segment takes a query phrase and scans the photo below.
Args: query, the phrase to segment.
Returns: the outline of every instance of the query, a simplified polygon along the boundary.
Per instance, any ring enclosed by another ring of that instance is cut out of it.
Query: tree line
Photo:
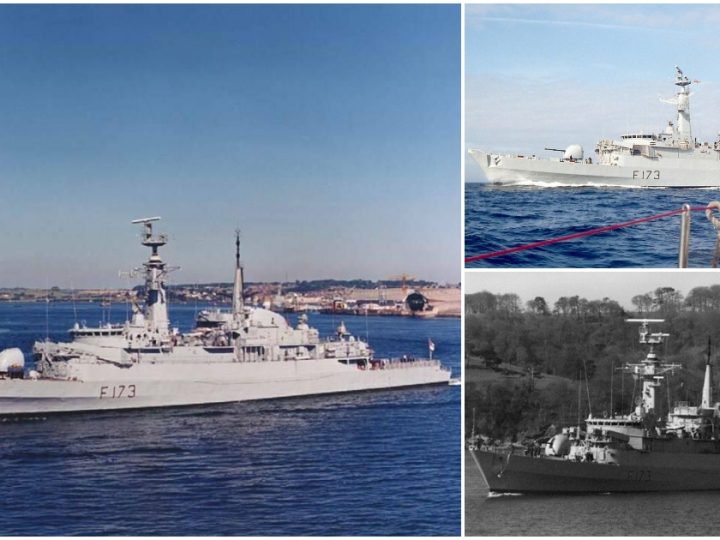
[[[708,339],[720,346],[720,286],[693,288],[687,296],[671,287],[663,287],[632,297],[633,311],[627,311],[613,299],[590,300],[577,296],[560,297],[552,306],[540,295],[523,304],[517,294],[495,294],[484,291],[466,296],[465,310],[466,370],[496,368],[505,364],[526,372],[529,376],[468,386],[466,402],[467,429],[471,429],[471,410],[476,409],[476,428],[496,438],[516,438],[521,434],[536,431],[548,424],[575,424],[579,416],[628,413],[637,394],[637,384],[618,370],[625,362],[640,362],[647,350],[638,343],[638,324],[627,324],[626,318],[662,318],[666,321],[651,328],[655,332],[667,332],[672,334],[657,351],[662,361],[682,364],[685,369],[666,378],[661,393],[661,415],[677,400],[697,401],[701,391]],[[537,383],[544,375],[553,375],[552,382]]]

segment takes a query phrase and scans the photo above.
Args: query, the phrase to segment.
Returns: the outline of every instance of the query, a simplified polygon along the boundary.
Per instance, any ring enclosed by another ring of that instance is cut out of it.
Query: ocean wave
[[[482,254],[649,216],[681,208],[686,203],[692,206],[704,206],[716,196],[703,189],[638,189],[587,187],[566,189],[546,186],[491,186],[484,184],[466,185],[465,200],[465,257]],[[468,268],[497,267],[577,267],[600,268],[652,267],[677,267],[680,226],[680,216],[674,216],[613,231],[467,264]],[[700,214],[694,214],[692,218],[689,267],[709,267],[714,251],[716,234],[711,224]]]

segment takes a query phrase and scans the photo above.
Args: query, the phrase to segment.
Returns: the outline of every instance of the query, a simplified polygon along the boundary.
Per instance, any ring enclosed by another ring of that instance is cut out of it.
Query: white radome
[[[11,348],[0,351],[0,374],[6,374],[13,371],[17,372],[18,371],[22,372],[24,368],[24,356],[20,348]]]

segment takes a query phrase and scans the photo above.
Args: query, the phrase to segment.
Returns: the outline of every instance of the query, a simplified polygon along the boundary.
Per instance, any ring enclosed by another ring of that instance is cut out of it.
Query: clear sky
[[[540,295],[551,305],[562,296],[568,297],[576,295],[591,300],[600,300],[606,297],[616,301],[626,308],[633,309],[631,298],[636,295],[651,292],[660,287],[670,286],[686,295],[695,287],[720,284],[720,274],[703,270],[641,270],[567,270],[489,271],[466,272],[465,289],[468,294],[484,291],[500,294],[515,293],[522,299],[523,303]]]
[[[702,81],[692,87],[691,110],[694,134],[700,141],[715,141],[720,127],[720,73],[717,68],[720,55],[720,5],[657,4],[474,5],[466,7],[466,146],[490,151],[546,154],[543,147],[562,148],[579,142],[591,156],[598,139],[619,137],[625,131],[643,130],[647,133],[658,132],[676,117],[674,106],[659,102],[658,97],[669,98],[675,94],[675,65],[679,65],[690,79]],[[479,182],[483,177],[478,165],[466,160],[466,180]]]
[[[166,261],[183,267],[171,280],[186,283],[232,279],[234,228],[240,227],[247,280],[270,280],[359,277],[377,279],[405,272],[427,279],[456,282],[460,279],[460,11],[458,6],[364,5],[267,5],[131,5],[21,6],[1,5],[0,22],[0,286],[122,286],[117,270],[135,267],[147,257],[131,218],[162,215],[159,230],[170,234],[171,242],[164,250]]]

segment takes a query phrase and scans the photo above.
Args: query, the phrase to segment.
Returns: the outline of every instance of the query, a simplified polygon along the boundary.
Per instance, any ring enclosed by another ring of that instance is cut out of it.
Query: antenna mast
[[[236,261],[233,292],[233,316],[236,317],[242,313],[243,309],[243,293],[244,283],[243,268],[240,259],[240,230],[236,229],[235,233]]]
[[[145,274],[145,316],[151,330],[157,330],[165,335],[169,333],[169,320],[167,310],[166,294],[164,284],[164,279],[168,271],[157,250],[166,244],[168,239],[166,234],[153,235],[153,222],[160,221],[160,216],[133,220],[133,224],[143,224],[142,244],[151,248],[152,252],[147,262],[143,263]]]
[[[668,372],[674,373],[676,369],[683,368],[678,364],[661,364],[655,352],[655,345],[660,345],[669,334],[665,333],[650,333],[649,323],[662,323],[664,319],[627,319],[626,322],[637,323],[641,324],[639,332],[639,342],[649,346],[649,350],[645,359],[640,363],[632,364],[628,363],[623,367],[623,371],[631,373],[635,380],[642,382],[641,409],[637,414],[656,412],[656,404],[655,389],[661,386],[660,380],[664,379],[664,374]]]

